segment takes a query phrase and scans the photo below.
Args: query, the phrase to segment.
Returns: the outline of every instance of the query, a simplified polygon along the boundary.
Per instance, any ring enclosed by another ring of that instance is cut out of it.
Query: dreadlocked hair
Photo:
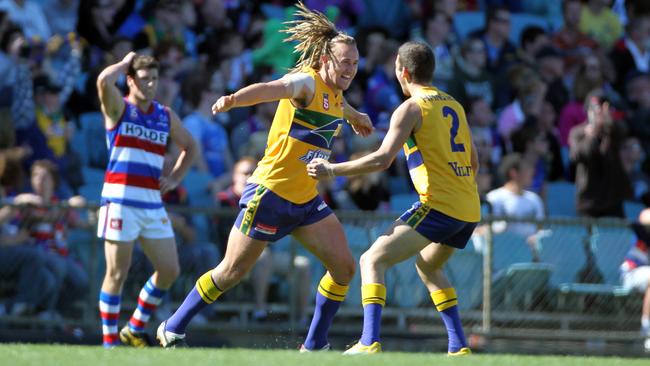
[[[284,22],[290,27],[280,31],[290,35],[283,42],[289,42],[296,41],[298,42],[294,49],[294,53],[301,53],[297,63],[289,72],[297,72],[307,67],[319,70],[321,66],[321,56],[326,55],[329,59],[333,59],[332,48],[333,43],[341,42],[350,45],[356,44],[354,38],[341,31],[337,30],[336,26],[321,12],[309,10],[301,1],[298,1],[296,15],[301,19]]]

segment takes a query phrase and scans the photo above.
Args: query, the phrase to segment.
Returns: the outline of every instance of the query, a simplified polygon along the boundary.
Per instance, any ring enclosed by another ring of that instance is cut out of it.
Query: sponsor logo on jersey
[[[327,93],[323,93],[323,109],[328,110],[329,110],[329,100],[328,95]]]
[[[168,133],[146,128],[140,125],[135,124],[127,122],[123,122],[121,129],[121,134],[126,136],[135,137],[159,144],[164,145],[167,143]]]
[[[263,234],[270,235],[274,235],[277,233],[278,227],[276,227],[272,226],[259,223],[254,227],[254,230]]]
[[[309,163],[311,160],[319,158],[327,160],[329,160],[330,155],[331,153],[330,151],[316,150],[309,150],[306,154],[300,157],[299,160],[304,162],[305,163]]]
[[[317,211],[321,211],[325,208],[329,206],[325,203],[327,202],[321,202],[317,208]]]
[[[453,170],[455,175],[459,177],[467,177],[471,176],[472,171],[472,167],[470,166],[461,166],[456,162],[448,162],[448,164],[452,169]]]

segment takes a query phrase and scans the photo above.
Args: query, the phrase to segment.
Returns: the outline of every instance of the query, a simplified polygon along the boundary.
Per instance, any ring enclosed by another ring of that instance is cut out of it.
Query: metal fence
[[[487,216],[466,249],[455,252],[444,270],[458,293],[462,319],[473,346],[480,347],[489,339],[512,338],[535,340],[578,341],[599,345],[603,342],[640,342],[639,323],[642,294],[628,291],[620,286],[619,266],[636,238],[627,221],[619,220],[553,219],[529,221]],[[425,288],[416,273],[413,258],[389,269],[386,279],[388,293],[382,332],[388,336],[407,337],[427,337],[444,334],[444,328]],[[104,269],[102,243],[94,236],[94,229],[69,231],[68,242],[72,252],[82,261],[91,278],[91,288],[86,298],[78,302],[80,316],[64,320],[70,324],[94,330],[99,322],[96,307],[98,290]],[[394,214],[379,214],[354,211],[336,213],[342,223],[354,257],[358,260],[360,256],[398,215]],[[270,326],[251,323],[252,287],[245,282],[218,301],[216,321],[200,326],[205,329],[229,327],[233,329]],[[270,308],[276,319],[269,329],[281,331],[302,331],[297,323],[294,291],[297,279],[293,275],[275,280]],[[215,225],[234,219],[235,212],[207,207],[172,207],[169,211],[192,216],[200,240],[216,242]],[[360,293],[360,278],[358,272],[350,285],[350,292],[336,319],[333,332],[358,334],[361,327],[362,311]],[[314,290],[324,270],[317,260],[292,239],[288,238],[273,244],[275,250],[308,257],[312,265],[311,282]],[[171,290],[170,308],[174,308],[194,283],[195,277],[184,274]],[[0,320],[0,327],[41,324],[36,318],[2,316]],[[539,228],[533,238],[525,238],[511,232],[508,227],[517,224],[531,224]],[[132,284],[134,295],[124,295],[124,315],[132,309],[143,277]],[[0,287],[0,301],[11,294],[11,283],[6,281]]]

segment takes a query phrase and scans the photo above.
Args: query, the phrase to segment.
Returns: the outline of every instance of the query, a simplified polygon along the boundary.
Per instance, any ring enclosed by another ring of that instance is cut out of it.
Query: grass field
[[[106,350],[100,347],[55,345],[0,344],[0,364],[10,366],[36,365],[40,366],[63,365],[115,366],[120,365],[153,366],[198,366],[202,365],[219,366],[244,366],[248,365],[261,366],[299,366],[306,365],[313,366],[328,365],[337,366],[356,365],[360,366],[405,365],[413,366],[420,365],[440,366],[449,365],[460,366],[469,365],[474,366],[533,365],[548,366],[572,365],[589,366],[594,365],[615,366],[619,365],[624,366],[649,365],[650,361],[646,359],[559,356],[538,356],[478,354],[462,358],[449,358],[445,355],[437,354],[387,352],[382,354],[369,356],[343,356],[338,352],[303,354],[290,350],[265,350],[198,348],[175,350],[151,349],[140,350],[125,348]]]

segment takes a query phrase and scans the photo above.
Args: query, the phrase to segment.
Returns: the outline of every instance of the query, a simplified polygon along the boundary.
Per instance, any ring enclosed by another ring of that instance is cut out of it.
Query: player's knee
[[[175,264],[169,264],[163,267],[158,271],[159,273],[160,279],[166,282],[171,284],[173,281],[177,279],[180,274],[180,267],[178,263],[173,263]]]
[[[106,271],[105,279],[110,282],[114,285],[121,286],[125,281],[127,277],[128,273],[128,269],[118,268],[111,268]]]
[[[372,249],[369,249],[369,250],[362,254],[360,258],[360,267],[365,269],[376,268],[376,267],[381,265],[382,264],[381,257],[376,254]]]
[[[332,276],[337,283],[344,284],[348,284],[353,278],[356,271],[356,264],[353,258],[348,259],[350,260],[343,261],[337,264],[335,270],[331,271]]]

